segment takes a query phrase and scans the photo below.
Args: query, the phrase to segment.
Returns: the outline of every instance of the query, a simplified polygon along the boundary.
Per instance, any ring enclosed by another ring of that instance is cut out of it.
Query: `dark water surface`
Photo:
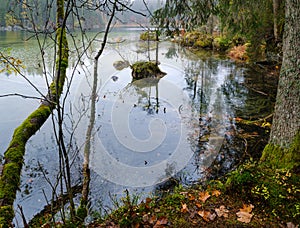
[[[138,60],[156,59],[156,43],[151,43],[149,52],[146,42],[138,42],[139,31],[114,31],[109,38],[111,42],[125,40],[118,44],[109,44],[99,63],[98,76],[98,96],[96,106],[96,116],[95,129],[92,139],[92,151],[90,156],[91,176],[91,210],[97,210],[101,207],[110,208],[112,204],[109,195],[123,196],[125,188],[142,198],[175,182],[185,185],[190,185],[211,177],[212,167],[217,167],[218,173],[223,174],[234,168],[245,153],[245,142],[235,137],[238,130],[235,121],[235,117],[250,119],[263,117],[271,113],[274,97],[257,92],[273,93],[276,83],[268,80],[265,73],[246,66],[238,65],[209,51],[196,54],[167,41],[160,42],[158,48],[159,67],[167,74],[159,80],[144,79],[133,81],[130,67],[119,71],[113,67],[113,62],[126,59],[132,64]],[[23,206],[25,215],[29,220],[44,207],[51,198],[51,185],[55,185],[59,171],[58,155],[51,117],[38,133],[31,138],[27,144],[20,191],[15,204]],[[74,185],[81,183],[81,166],[83,159],[83,148],[86,138],[86,131],[90,115],[89,106],[93,75],[93,61],[84,55],[81,60],[81,64],[73,71],[76,66],[76,55],[71,55],[71,67],[68,73],[73,76],[69,92],[62,95],[66,97],[65,120],[66,139],[70,139],[70,133],[74,132],[74,137],[69,145],[72,164],[72,176]],[[45,57],[46,69],[41,68],[42,62],[39,58],[39,51],[36,40],[25,41],[26,37],[23,33],[0,33],[1,51],[9,49],[10,54],[21,59],[27,67],[23,73],[43,94],[47,89],[46,77],[51,81],[51,48]],[[24,99],[17,96],[0,98],[1,115],[0,124],[0,146],[2,155],[7,147],[13,131],[31,111],[39,105],[39,99]],[[2,73],[0,77],[0,94],[17,93],[41,97],[23,77]],[[87,51],[91,57],[100,45],[97,43]],[[15,222],[21,222],[18,215]],[[45,70],[50,73],[42,75]]]

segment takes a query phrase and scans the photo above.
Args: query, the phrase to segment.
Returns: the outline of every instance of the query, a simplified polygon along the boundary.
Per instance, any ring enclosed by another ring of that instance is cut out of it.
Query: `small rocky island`
[[[161,71],[159,67],[158,66],[159,62],[158,64],[156,61],[139,61],[130,66],[132,70],[132,74],[133,80],[137,80],[145,78],[148,78],[159,79],[166,75],[166,73]]]

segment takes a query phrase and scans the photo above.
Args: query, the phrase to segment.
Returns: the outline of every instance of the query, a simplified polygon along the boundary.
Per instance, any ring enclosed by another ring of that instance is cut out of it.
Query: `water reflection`
[[[237,66],[230,61],[218,59],[208,53],[200,57],[172,43],[164,42],[160,43],[158,53],[161,70],[168,74],[160,80],[141,80],[133,81],[129,67],[117,72],[112,65],[117,60],[127,59],[131,64],[138,60],[147,60],[156,56],[156,44],[151,46],[151,51],[143,44],[127,40],[124,44],[110,45],[99,65],[99,85],[96,126],[97,131],[94,135],[93,153],[91,157],[91,193],[92,209],[96,209],[100,205],[112,205],[106,195],[113,194],[122,195],[124,188],[140,194],[169,186],[175,183],[191,184],[208,177],[213,166],[217,166],[219,175],[235,167],[238,159],[243,156],[244,142],[236,139],[234,135],[237,130],[234,120],[237,116],[247,118],[268,114],[272,107],[273,97],[260,94],[253,90],[259,84],[258,90],[267,92],[272,86],[262,80],[261,73]],[[26,163],[22,179],[21,191],[16,202],[21,205],[36,205],[25,213],[30,218],[46,204],[44,194],[50,197],[51,191],[40,170],[40,164],[55,180],[58,169],[56,148],[52,140],[53,136],[51,123],[48,122],[35,137],[31,139],[27,146]],[[75,121],[80,120],[76,133],[76,144],[80,149],[85,141],[84,135],[88,124],[88,101],[91,94],[91,80],[89,71],[80,68],[70,94],[73,113],[68,113]],[[17,124],[8,125],[9,121],[16,121],[15,116],[7,113],[14,113],[7,103],[13,103],[12,108],[19,107],[18,112],[25,111],[23,105],[29,108],[19,117],[20,121],[35,105],[28,106],[27,102],[18,102],[0,99],[2,107],[7,107],[5,112],[1,111],[2,116],[1,129],[12,131]],[[74,161],[73,173],[74,183],[80,182],[80,170],[82,155],[78,155]],[[1,91],[19,89],[21,93],[25,87],[10,83],[12,77],[1,84]],[[42,71],[31,69],[30,74],[41,75]],[[22,42],[16,53],[21,52],[24,45]],[[88,58],[84,64],[92,64]],[[93,54],[94,46],[88,52]],[[7,143],[10,136],[5,136]]]
[[[98,106],[98,120],[101,128],[98,134],[98,141],[93,159],[95,163],[93,168],[100,175],[113,182],[127,186],[141,187],[155,185],[170,177],[170,173],[181,176],[182,183],[189,184],[198,180],[203,177],[203,173],[214,161],[221,149],[225,138],[225,134],[233,125],[232,121],[233,112],[226,102],[226,96],[222,91],[222,87],[235,66],[227,61],[222,61],[212,58],[200,59],[191,53],[183,52],[173,44],[166,43],[159,50],[159,59],[162,71],[167,72],[166,76],[159,80],[139,80],[132,82],[129,68],[118,72],[112,71],[110,77],[102,87],[99,95],[102,99]],[[143,56],[143,52],[138,52],[140,60]],[[115,59],[115,55],[111,53],[111,59]],[[172,51],[173,55],[165,55]],[[121,53],[126,53],[127,47]],[[143,59],[148,59],[146,53]],[[107,165],[101,165],[103,161]]]

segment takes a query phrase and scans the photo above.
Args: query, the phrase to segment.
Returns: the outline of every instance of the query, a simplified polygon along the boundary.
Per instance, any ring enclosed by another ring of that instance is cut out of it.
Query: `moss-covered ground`
[[[300,171],[299,169],[288,170],[284,169],[277,169],[275,170],[254,161],[249,161],[240,166],[236,170],[217,180],[209,181],[203,184],[187,188],[180,186],[175,187],[171,192],[166,192],[160,197],[148,198],[137,205],[128,195],[122,199],[123,205],[106,217],[92,223],[87,227],[296,227],[300,222],[300,187],[299,183]]]

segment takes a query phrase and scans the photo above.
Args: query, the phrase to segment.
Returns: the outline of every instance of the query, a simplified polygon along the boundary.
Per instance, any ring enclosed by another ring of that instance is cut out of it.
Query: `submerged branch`
[[[65,206],[68,202],[69,204],[69,194],[68,192],[66,193],[61,195],[57,197],[57,199],[45,206],[39,213],[35,215],[31,221],[29,223],[30,226],[34,226],[37,222],[39,226],[40,224],[39,222],[42,218],[44,221],[46,217],[47,219],[45,220],[50,221],[51,221],[52,217],[60,210],[62,206]],[[73,196],[75,197],[78,193],[80,193],[82,189],[82,186],[80,185],[76,185],[72,187]]]

